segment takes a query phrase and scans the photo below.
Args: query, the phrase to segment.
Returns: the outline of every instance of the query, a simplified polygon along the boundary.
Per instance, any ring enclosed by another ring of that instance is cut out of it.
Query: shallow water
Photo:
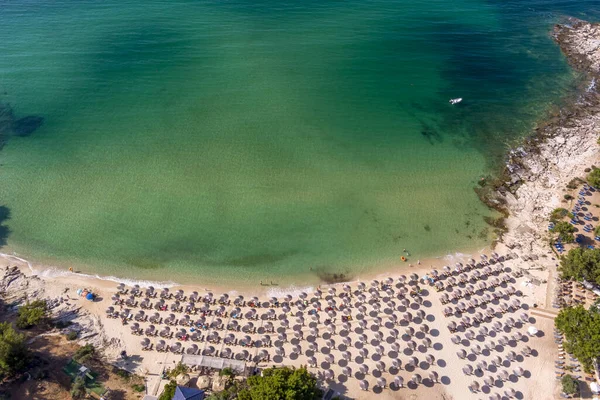
[[[0,102],[11,104],[15,118],[42,116],[41,127],[10,137],[0,154],[2,183],[0,190],[7,250],[52,265],[78,265],[86,272],[143,278],[220,282],[270,280],[299,283],[343,273],[346,277],[398,262],[406,247],[412,261],[461,249],[482,248],[491,238],[483,217],[490,214],[472,191],[480,177],[495,170],[508,144],[528,132],[536,120],[573,87],[573,76],[547,32],[563,13],[599,20],[593,1],[409,1],[333,2],[251,1],[206,2],[110,1],[66,1],[53,2],[21,1],[0,3]],[[464,97],[464,102],[451,107],[449,98]]]

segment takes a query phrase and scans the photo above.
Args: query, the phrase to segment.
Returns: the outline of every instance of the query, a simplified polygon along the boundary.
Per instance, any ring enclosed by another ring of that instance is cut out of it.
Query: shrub
[[[78,337],[78,333],[75,331],[70,331],[66,334],[66,338],[70,341],[76,340]]]
[[[172,380],[167,384],[165,386],[162,393],[159,398],[159,400],[172,400],[173,396],[174,396],[177,385],[177,383],[176,382]]]
[[[47,303],[43,300],[36,300],[32,302],[27,302],[24,306],[20,307],[18,311],[18,315],[16,323],[17,327],[23,329],[27,329],[37,325],[47,320]]]
[[[595,237],[596,236],[600,236],[600,225],[598,225],[594,230]]]
[[[566,194],[562,197],[564,197],[564,199],[568,201],[569,200],[575,199],[574,198],[573,196],[569,194]]]
[[[189,369],[186,365],[181,362],[179,362],[174,368],[167,372],[167,376],[173,379],[182,374],[183,374],[187,373]]]
[[[560,240],[567,243],[572,243],[575,239],[573,233],[575,229],[569,222],[561,221],[556,223],[554,227],[550,230],[554,233],[558,233]]]
[[[134,384],[133,386],[132,384],[132,389],[136,392],[140,393],[145,391],[146,389],[145,385],[141,384]]]
[[[550,217],[550,221],[554,222],[558,222],[566,216],[570,216],[570,214],[568,210],[564,208],[556,208],[551,212]]]
[[[578,393],[579,389],[579,387],[578,380],[574,379],[572,376],[567,374],[563,376],[561,380],[563,392],[568,395],[572,395]]]
[[[73,383],[72,384],[71,388],[70,393],[73,399],[83,399],[86,395],[85,383],[82,377],[77,377]]]
[[[598,168],[593,168],[591,172],[587,175],[587,182],[592,186],[598,188],[600,187],[600,169]]]
[[[6,323],[0,323],[0,374],[12,375],[25,369],[29,361],[30,354],[25,343],[24,335],[17,333],[9,323],[5,322]]]
[[[235,373],[233,369],[229,367],[225,367],[227,368],[223,368],[219,373],[220,376],[225,376],[234,377],[235,375]]]
[[[84,363],[88,360],[95,355],[95,350],[94,346],[90,344],[86,344],[85,346],[81,347],[77,350],[73,356],[74,360],[80,363]]]

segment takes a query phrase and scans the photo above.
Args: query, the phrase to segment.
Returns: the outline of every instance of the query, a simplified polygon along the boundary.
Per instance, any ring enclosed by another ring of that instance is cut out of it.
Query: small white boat
[[[449,99],[450,104],[455,104],[459,103],[464,99],[460,98]]]

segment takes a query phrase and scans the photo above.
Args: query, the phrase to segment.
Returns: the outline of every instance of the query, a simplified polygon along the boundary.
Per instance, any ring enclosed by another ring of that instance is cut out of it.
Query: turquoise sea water
[[[397,263],[404,247],[411,252],[411,260],[485,246],[491,238],[482,217],[490,214],[472,191],[478,179],[500,164],[507,144],[527,133],[536,120],[572,88],[573,76],[547,32],[563,14],[599,20],[596,1],[396,0],[318,2],[314,1],[42,1],[0,1],[0,103],[11,105],[15,119],[32,115],[44,118],[41,126],[29,135],[10,136],[0,154],[0,204],[5,206],[6,251],[52,265],[76,266],[84,271],[128,277],[218,282],[271,280],[298,284],[341,273],[349,277],[382,265]],[[466,99],[455,107],[447,102],[453,96]]]

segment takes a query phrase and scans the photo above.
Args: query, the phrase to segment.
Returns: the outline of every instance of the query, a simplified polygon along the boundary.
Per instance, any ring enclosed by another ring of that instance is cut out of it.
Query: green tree
[[[588,174],[587,179],[588,184],[589,184],[594,187],[599,188],[600,188],[600,169],[598,168],[593,168],[591,172]]]
[[[316,377],[308,372],[306,368],[293,369],[286,367],[281,368],[271,368],[263,370],[262,376],[253,376],[248,378],[246,383],[248,387],[239,391],[238,396],[238,400],[254,400],[271,399],[294,400],[312,400],[320,399],[322,395],[321,391],[317,388],[317,381]]]
[[[567,209],[563,208],[556,208],[551,212],[550,217],[550,221],[554,222],[558,222],[566,216],[570,215],[569,211]]]
[[[23,335],[16,332],[12,326],[6,322],[4,323],[0,323],[0,374],[11,375],[24,370],[28,363],[30,355],[25,343],[25,339]]]
[[[81,377],[77,377],[72,384],[70,392],[72,399],[76,400],[85,398],[86,394],[85,383],[84,379]]]
[[[181,362],[179,362],[174,368],[168,371],[167,372],[167,376],[172,379],[176,379],[179,375],[187,373],[189,369],[187,365]]]
[[[39,324],[47,321],[47,303],[43,300],[36,300],[32,302],[27,302],[24,306],[20,307],[18,311],[18,316],[16,322],[17,327],[23,329],[27,329]]]
[[[80,363],[84,363],[88,360],[95,355],[95,349],[93,345],[91,344],[87,344],[77,349],[73,357],[74,360]]]
[[[575,379],[570,375],[567,374],[562,377],[561,381],[562,385],[562,390],[565,394],[570,395],[572,395],[578,393],[579,389],[579,384],[577,380]]]
[[[594,230],[595,237],[596,236],[600,236],[600,225],[598,225]]]
[[[173,397],[175,393],[177,385],[176,381],[171,380],[168,384],[166,384],[159,398],[159,400],[172,400]]]
[[[565,349],[573,354],[580,362],[586,372],[591,372],[593,368],[592,363],[596,358],[600,357],[600,314],[592,310],[587,310],[582,306],[563,308],[555,319],[555,325],[560,331],[564,333],[566,340],[565,345]]]
[[[575,239],[573,233],[575,229],[573,225],[566,221],[561,221],[556,223],[554,227],[550,231],[558,234],[558,236],[563,242],[568,243],[574,242]]]
[[[576,248],[570,250],[561,260],[561,264],[559,269],[564,279],[581,280],[585,279],[600,285],[600,249],[590,249]]]

